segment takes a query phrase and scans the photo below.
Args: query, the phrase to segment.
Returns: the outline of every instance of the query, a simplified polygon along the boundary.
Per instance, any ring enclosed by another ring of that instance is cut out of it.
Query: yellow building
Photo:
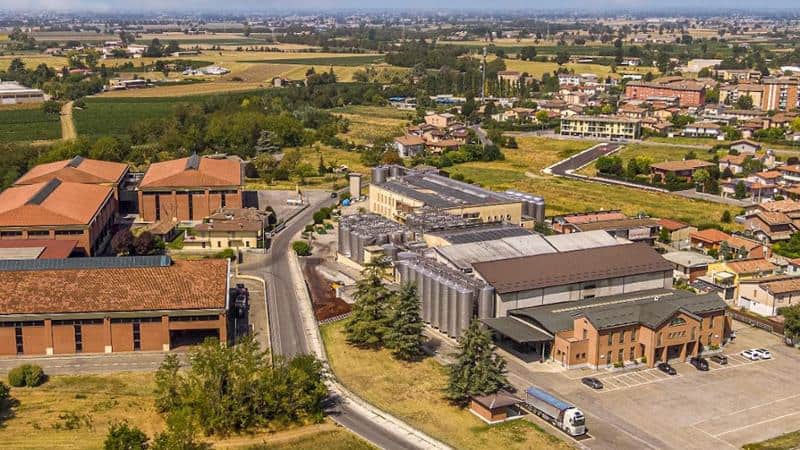
[[[569,117],[563,117],[561,120],[561,127],[560,131],[561,135],[588,137],[626,139],[638,139],[641,134],[641,121],[639,120],[616,116],[592,116],[577,115]]]
[[[184,239],[184,249],[204,249],[217,251],[227,249],[258,248],[263,246],[264,230],[267,223],[268,213],[248,208],[222,210],[209,217],[205,222],[196,226],[193,233],[186,235]]]
[[[423,209],[431,209],[458,216],[476,222],[505,222],[522,226],[533,227],[535,220],[544,220],[544,202],[540,198],[541,207],[538,213],[532,205],[533,199],[528,203],[521,199],[448,178],[434,173],[412,172],[387,179],[373,177],[369,190],[369,211],[399,222],[405,222],[407,216]]]

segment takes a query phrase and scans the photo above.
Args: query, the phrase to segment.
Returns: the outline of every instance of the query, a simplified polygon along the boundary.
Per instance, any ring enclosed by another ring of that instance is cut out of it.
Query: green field
[[[58,115],[49,115],[44,113],[39,107],[32,109],[6,109],[0,110],[0,143],[9,142],[17,142],[60,139],[61,137],[60,119]]]
[[[800,448],[800,431],[794,431],[762,442],[746,444],[742,448],[745,450],[791,450]]]
[[[202,95],[175,97],[138,97],[86,98],[86,109],[74,110],[74,118],[78,135],[89,137],[93,136],[125,134],[133,123],[142,120],[169,116],[174,111],[175,105],[183,103],[201,103],[216,94]],[[252,92],[238,93],[234,95],[248,95]]]
[[[280,58],[264,60],[255,60],[237,61],[243,63],[259,63],[282,64],[315,65],[355,66],[359,66],[367,64],[374,64],[383,60],[383,55],[368,54],[366,55],[357,55],[336,57],[336,56],[313,57],[293,58]]]

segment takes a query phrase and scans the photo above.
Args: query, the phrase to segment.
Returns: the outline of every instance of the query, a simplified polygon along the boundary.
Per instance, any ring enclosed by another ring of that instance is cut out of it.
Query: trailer
[[[573,405],[568,403],[537,387],[529,387],[526,391],[525,404],[537,415],[572,436],[580,436],[586,433],[585,418],[584,414]]]

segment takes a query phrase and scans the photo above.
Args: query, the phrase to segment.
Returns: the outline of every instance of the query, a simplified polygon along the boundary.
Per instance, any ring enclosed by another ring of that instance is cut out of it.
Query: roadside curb
[[[268,308],[266,304],[267,298],[267,288],[265,280],[263,278],[251,275],[239,274],[238,265],[237,264],[234,278],[239,278],[259,282],[262,284],[264,295],[263,301],[265,302],[265,308],[266,328],[265,337],[267,344],[267,348],[272,348],[271,335],[269,319],[269,313]]]

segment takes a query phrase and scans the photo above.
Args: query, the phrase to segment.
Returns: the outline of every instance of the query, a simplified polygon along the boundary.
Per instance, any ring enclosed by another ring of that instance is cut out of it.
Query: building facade
[[[625,117],[599,116],[591,116],[575,115],[570,117],[562,117],[561,122],[560,134],[570,136],[592,137],[614,139],[638,139],[641,135],[641,121]]]

